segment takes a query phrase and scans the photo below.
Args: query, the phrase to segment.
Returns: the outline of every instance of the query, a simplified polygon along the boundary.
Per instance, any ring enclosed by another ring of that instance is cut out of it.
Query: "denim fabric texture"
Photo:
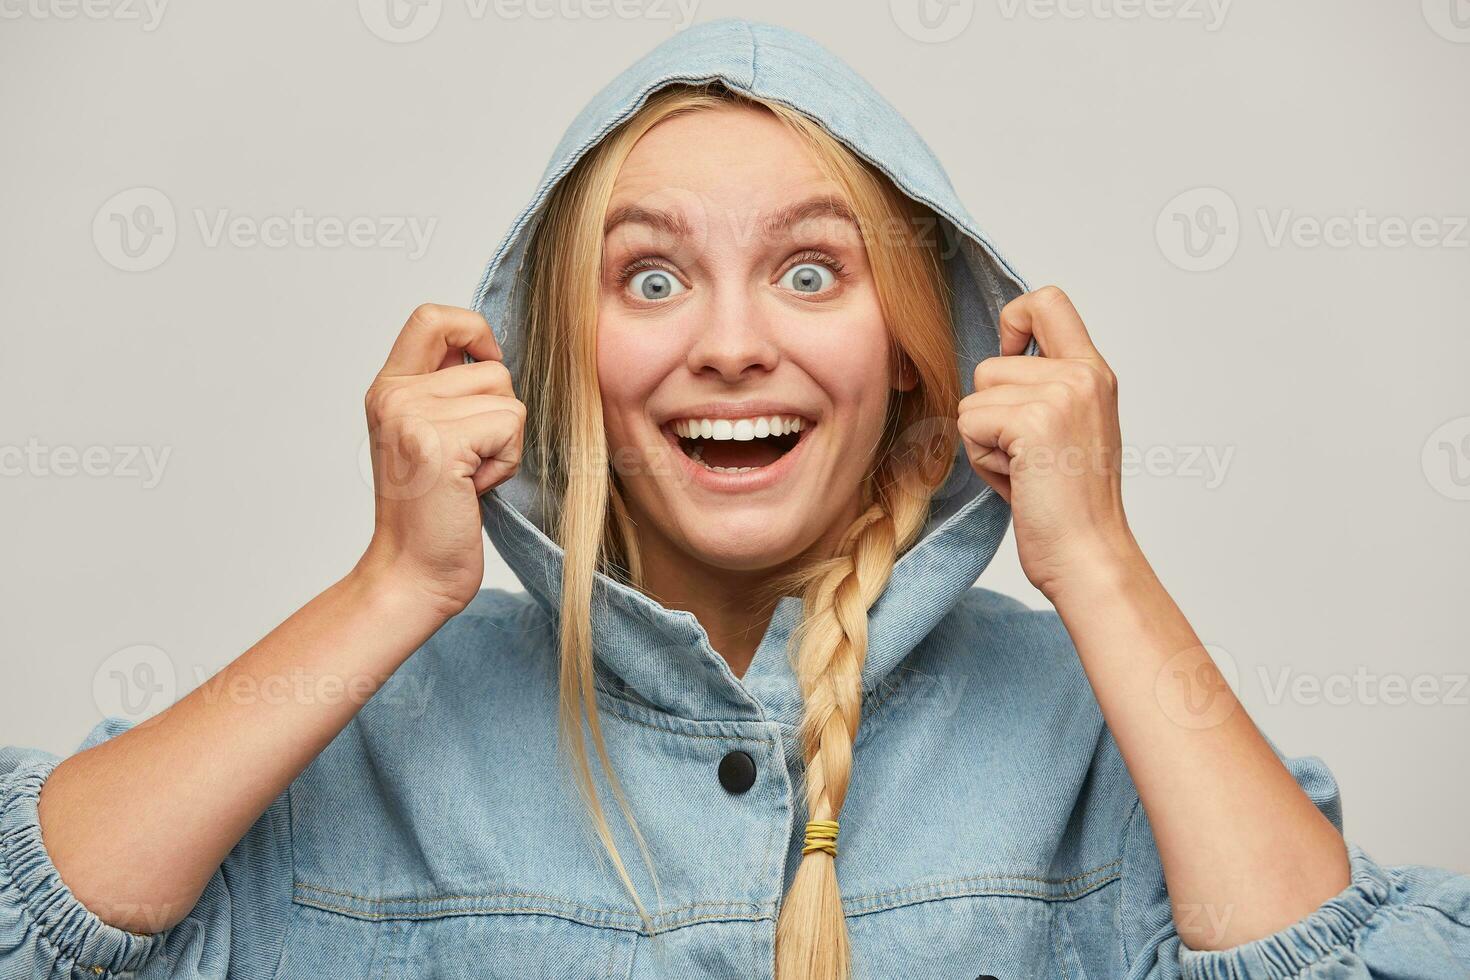
[[[602,720],[610,753],[659,869],[662,905],[593,757],[613,833],[659,933],[648,936],[593,832],[557,751],[557,613],[562,552],[547,536],[524,473],[483,497],[484,528],[525,591],[485,590],[413,655],[235,846],[186,920],[158,935],[131,934],[108,925],[81,905],[56,872],[37,825],[36,798],[57,757],[25,748],[0,748],[0,978],[281,978],[287,980],[772,977],[776,911],[799,861],[806,812],[798,793],[800,695],[784,649],[800,603],[783,600],[745,677],[736,679],[696,619],[600,576],[594,618]],[[1008,529],[1009,510],[959,456],[920,541],[902,557],[871,615],[864,706],[836,861],[859,979],[1068,978],[1255,980],[1470,977],[1470,877],[1418,866],[1386,867],[1353,845],[1351,885],[1281,933],[1224,951],[1196,952],[1180,944],[1148,820],[1059,618],[975,585]],[[1027,287],[982,235],[924,142],[860,76],[809,38],[770,25],[723,19],[695,26],[657,47],[598,93],[567,130],[531,200],[489,263],[472,303],[486,314],[521,385],[521,307],[513,285],[546,195],[577,159],[663,85],[707,79],[798,107],[940,215],[955,298],[957,372],[967,393],[977,360],[997,353],[997,311]],[[1321,760],[1307,755],[1285,761],[1313,802],[1340,828],[1340,791]],[[717,775],[722,758],[738,749],[755,761],[755,783],[744,793],[727,792]],[[103,720],[81,748],[120,734],[128,722]]]

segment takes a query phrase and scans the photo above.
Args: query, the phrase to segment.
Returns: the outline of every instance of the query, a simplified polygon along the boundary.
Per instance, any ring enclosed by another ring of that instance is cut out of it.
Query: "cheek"
[[[604,311],[599,318],[597,341],[597,368],[606,429],[612,448],[628,444],[633,423],[643,415],[646,404],[661,380],[669,374],[669,366],[663,362],[671,356],[667,345],[661,345],[647,323],[629,321]]]
[[[803,352],[802,363],[807,371],[827,393],[836,411],[848,419],[847,426],[857,426],[866,431],[880,429],[890,394],[890,367],[889,334],[877,309],[844,321],[841,343],[827,343]]]

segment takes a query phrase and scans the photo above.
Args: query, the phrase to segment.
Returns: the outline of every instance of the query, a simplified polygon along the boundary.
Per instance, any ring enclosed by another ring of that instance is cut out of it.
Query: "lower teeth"
[[[750,466],[736,467],[716,466],[710,464],[703,459],[702,454],[703,446],[696,446],[691,458],[698,462],[707,469],[718,472],[729,473],[741,473],[750,471],[759,467]]]

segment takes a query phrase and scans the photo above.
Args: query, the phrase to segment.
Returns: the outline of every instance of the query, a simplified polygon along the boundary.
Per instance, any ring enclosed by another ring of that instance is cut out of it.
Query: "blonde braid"
[[[862,673],[868,645],[868,611],[885,590],[899,551],[920,533],[927,513],[929,494],[904,488],[870,505],[846,532],[834,558],[827,560],[806,593],[799,649],[792,662],[805,703],[798,734],[806,764],[803,788],[810,820],[837,820],[847,795],[853,763],[853,749],[861,719]],[[776,943],[776,976],[782,980],[846,980],[850,970],[850,949],[833,854],[827,848],[813,846],[804,854],[778,917]]]

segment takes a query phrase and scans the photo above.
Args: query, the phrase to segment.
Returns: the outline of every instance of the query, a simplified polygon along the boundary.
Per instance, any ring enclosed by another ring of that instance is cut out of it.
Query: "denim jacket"
[[[806,816],[798,793],[800,693],[784,650],[800,600],[782,600],[745,676],[736,678],[696,619],[599,575],[593,612],[599,704],[608,749],[659,873],[661,904],[618,808],[607,808],[615,839],[657,928],[648,935],[587,821],[570,774],[558,763],[556,615],[562,552],[547,535],[524,475],[482,497],[484,528],[525,591],[485,590],[416,652],[231,850],[189,916],[166,932],[143,936],[109,926],[80,904],[55,870],[37,824],[37,793],[58,759],[26,748],[0,749],[0,978],[281,978],[285,980],[412,978],[771,978],[777,907],[797,868]],[[1241,980],[1470,977],[1470,878],[1420,866],[1384,867],[1352,845],[1350,885],[1305,918],[1273,935],[1223,951],[1192,951],[1179,941],[1148,820],[1059,617],[975,586],[1008,528],[1009,509],[959,458],[919,541],[900,558],[869,618],[863,709],[837,867],[858,979],[1070,978]],[[976,361],[997,352],[996,313],[1026,286],[981,234],[923,141],[857,74],[810,39],[767,25],[724,19],[694,27],[659,46],[598,93],[568,129],[532,199],[490,262],[472,304],[487,314],[520,385],[521,304],[513,285],[541,204],[577,158],[665,83],[709,79],[801,108],[939,215],[954,296],[958,374],[967,392]],[[1286,758],[1291,773],[1324,814],[1341,827],[1338,786],[1319,759]],[[82,747],[116,736],[127,723],[105,719]],[[593,756],[600,798],[612,798]]]

